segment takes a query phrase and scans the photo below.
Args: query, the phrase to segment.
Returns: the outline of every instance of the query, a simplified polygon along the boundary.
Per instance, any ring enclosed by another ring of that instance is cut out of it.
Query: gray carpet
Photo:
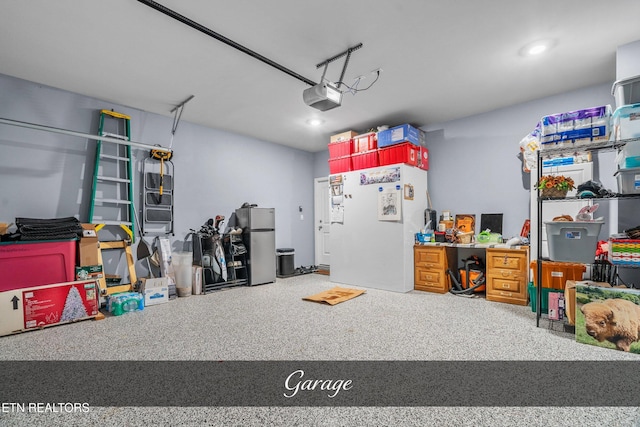
[[[86,321],[0,338],[0,360],[432,360],[639,360],[640,356],[576,343],[573,335],[563,332],[561,325],[544,320],[540,329],[535,326],[535,314],[527,307],[489,302],[481,298],[468,298],[415,291],[405,294],[369,289],[362,296],[334,306],[305,301],[301,298],[335,287],[327,275],[307,274],[256,287],[240,287],[182,298],[136,312],[99,321]],[[640,425],[640,408],[430,408],[369,407],[351,408],[94,408],[86,414],[0,414],[0,425],[310,425],[326,426],[366,425],[501,426],[631,426]]]

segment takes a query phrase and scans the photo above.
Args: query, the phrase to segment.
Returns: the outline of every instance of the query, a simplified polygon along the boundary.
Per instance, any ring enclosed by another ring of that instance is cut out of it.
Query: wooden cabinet
[[[521,305],[527,305],[528,292],[527,288],[529,276],[528,257],[528,248],[515,249],[487,248],[486,253],[486,299],[492,301],[502,302]]]
[[[439,246],[434,246],[414,245],[414,289],[417,290],[441,293],[445,293],[449,291],[450,283],[447,271],[450,265],[454,265],[455,261],[452,257],[454,257],[454,249],[449,247]]]

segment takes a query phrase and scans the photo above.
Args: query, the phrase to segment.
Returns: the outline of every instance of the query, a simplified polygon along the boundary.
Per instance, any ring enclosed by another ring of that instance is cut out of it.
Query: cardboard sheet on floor
[[[333,288],[322,292],[308,297],[304,297],[303,300],[304,300],[322,303],[326,303],[330,305],[335,305],[342,302],[349,300],[358,296],[366,292],[365,290],[337,287]]]

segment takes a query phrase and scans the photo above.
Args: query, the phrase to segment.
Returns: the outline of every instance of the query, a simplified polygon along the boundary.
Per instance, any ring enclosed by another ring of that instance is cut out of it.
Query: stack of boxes
[[[334,174],[357,170],[402,163],[428,170],[429,166],[425,132],[408,124],[405,124],[377,132],[371,132],[358,135],[351,131],[332,136],[329,145],[329,164],[330,174]]]
[[[622,194],[640,194],[640,139],[640,94],[640,75],[632,78],[621,80],[614,83],[612,93],[615,97],[617,109],[613,112],[611,139],[615,141],[627,141],[625,145],[619,152],[616,161],[618,168],[615,174],[618,186],[618,192]]]
[[[331,136],[330,142],[328,146],[329,152],[329,164],[330,174],[342,173],[352,171],[352,165],[351,156],[353,152],[353,137],[357,135],[357,133],[353,131],[349,131]]]
[[[379,166],[379,157],[377,149],[377,132],[370,132],[352,137],[353,138],[352,170],[357,170],[370,168]]]

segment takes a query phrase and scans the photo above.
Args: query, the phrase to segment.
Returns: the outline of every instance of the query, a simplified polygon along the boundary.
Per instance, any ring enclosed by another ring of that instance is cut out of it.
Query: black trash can
[[[289,276],[294,274],[295,270],[294,263],[294,258],[295,252],[293,248],[280,248],[276,250],[277,258],[276,275],[279,277]]]

